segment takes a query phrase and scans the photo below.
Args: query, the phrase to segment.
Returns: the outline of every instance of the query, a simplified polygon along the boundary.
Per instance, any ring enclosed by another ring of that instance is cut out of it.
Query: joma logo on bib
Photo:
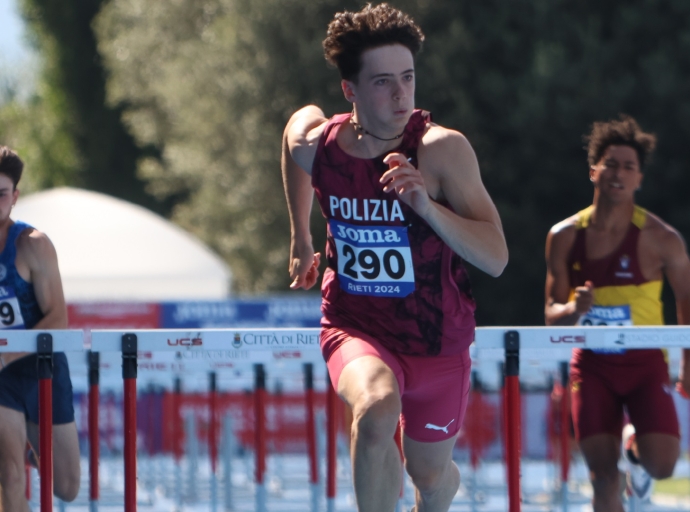
[[[353,242],[376,244],[382,244],[388,242],[401,242],[401,237],[392,229],[354,227],[347,227],[343,224],[337,224],[337,233],[333,235],[343,240],[349,240]]]

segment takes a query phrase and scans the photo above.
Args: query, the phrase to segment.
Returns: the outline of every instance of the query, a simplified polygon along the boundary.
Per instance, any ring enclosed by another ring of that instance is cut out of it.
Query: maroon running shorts
[[[668,368],[663,352],[659,350],[645,350],[644,358],[634,357],[631,364],[622,364],[620,356],[612,356],[605,354],[598,354],[584,350],[571,364],[572,415],[578,440],[597,434],[610,434],[620,438],[622,431],[625,408],[638,437],[650,433],[660,433],[680,437],[678,420],[672,395],[673,390],[669,380]]]
[[[354,328],[322,328],[321,335],[321,346],[324,354],[330,354],[327,364],[331,380],[336,390],[342,370],[348,363],[362,356],[374,356],[383,361],[394,373],[398,382],[402,404],[401,425],[405,435],[417,442],[437,442],[452,438],[460,429],[467,406],[470,386],[471,362],[469,350],[454,355],[429,357],[394,354],[368,335]]]

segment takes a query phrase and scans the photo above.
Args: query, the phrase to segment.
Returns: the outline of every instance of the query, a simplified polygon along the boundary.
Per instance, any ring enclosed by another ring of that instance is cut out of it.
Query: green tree
[[[74,175],[79,167],[79,158],[71,138],[67,136],[63,128],[63,120],[52,107],[51,98],[46,98],[39,91],[29,101],[20,101],[16,99],[0,104],[0,144],[9,146],[18,152],[25,164],[26,169],[19,187],[23,194],[46,188],[69,185],[73,180]]]
[[[122,0],[109,3],[96,22],[101,51],[111,73],[108,90],[111,103],[128,103],[124,119],[139,144],[161,147],[162,161],[147,159],[140,164],[140,174],[150,180],[152,190],[161,197],[190,189],[190,199],[175,208],[173,219],[202,238],[228,260],[233,270],[236,289],[245,293],[287,289],[287,245],[289,232],[279,167],[281,134],[286,120],[299,104],[316,101],[332,112],[338,102],[338,81],[326,68],[320,47],[324,26],[337,8],[335,1],[312,4],[293,0],[215,0],[191,2]],[[324,246],[324,229],[315,210],[316,247]]]
[[[121,122],[122,105],[107,106],[105,102],[105,75],[91,24],[103,4],[102,0],[83,2],[58,2],[50,0],[22,0],[22,10],[35,44],[42,56],[41,89],[26,107],[11,107],[8,116],[14,112],[13,124],[27,127],[23,130],[26,137],[17,142],[32,164],[33,173],[42,177],[36,183],[39,187],[68,184],[107,193],[164,212],[170,206],[157,201],[144,190],[145,182],[136,177],[136,163],[139,158],[156,155],[156,148],[138,147]],[[57,156],[54,151],[67,152]],[[51,127],[56,128],[50,136]]]
[[[6,145],[18,151],[25,163],[26,169],[20,185],[21,193],[29,193],[40,189],[71,184],[78,180],[83,165],[74,141],[70,134],[70,117],[65,115],[67,100],[61,89],[51,85],[46,77],[50,75],[55,64],[54,53],[54,46],[48,38],[41,47],[41,52],[22,63],[12,63],[13,69],[0,67],[0,144]],[[30,42],[33,46],[38,46],[35,31],[30,30],[29,35],[33,36]]]

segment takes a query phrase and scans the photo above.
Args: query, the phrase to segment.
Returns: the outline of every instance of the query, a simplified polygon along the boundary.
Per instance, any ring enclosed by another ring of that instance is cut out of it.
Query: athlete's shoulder
[[[300,109],[293,114],[287,124],[284,133],[284,140],[287,145],[287,149],[294,160],[301,168],[310,173],[317,147],[328,121],[323,112],[319,107],[313,105],[309,105]]]
[[[290,118],[285,129],[295,136],[307,137],[313,133],[322,132],[328,120],[322,110],[315,105],[309,105],[303,107],[290,116]]]
[[[29,227],[21,232],[17,238],[16,242],[17,252],[17,257],[24,259],[29,263],[39,263],[51,260],[56,259],[56,253],[54,245],[46,234],[32,227]]]
[[[576,231],[580,227],[581,223],[581,213],[579,212],[555,224],[550,228],[549,233],[553,236],[564,238],[565,237],[574,236]]]
[[[552,226],[547,235],[546,244],[547,258],[554,258],[565,261],[575,242],[577,231],[581,223],[581,219],[580,212],[559,222]]]
[[[428,122],[420,143],[419,152],[420,165],[433,172],[448,172],[453,171],[465,175],[469,173],[479,175],[479,170],[476,155],[468,139],[460,132],[434,123]]]
[[[653,246],[660,249],[671,248],[676,248],[680,245],[685,246],[683,238],[679,231],[663,220],[657,215],[642,209],[645,215],[644,224],[642,228],[642,233],[651,239]]]
[[[320,108],[314,105],[309,105],[300,109],[293,114],[286,125],[285,132],[288,137],[288,141],[299,144],[303,144],[314,140],[318,141],[328,121],[323,112]]]
[[[442,126],[432,122],[428,122],[423,136],[421,141],[421,145],[430,148],[443,151],[462,150],[471,150],[471,146],[466,136],[459,131]]]

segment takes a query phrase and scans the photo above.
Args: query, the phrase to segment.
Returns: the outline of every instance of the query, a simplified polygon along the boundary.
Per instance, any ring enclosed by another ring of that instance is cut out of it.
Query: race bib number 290
[[[19,328],[24,327],[24,322],[18,300],[12,287],[0,286],[0,329]]]
[[[410,247],[406,227],[390,226],[357,226],[333,220],[329,220],[329,226],[337,248],[338,274],[342,290],[352,294],[385,297],[405,297],[414,291],[414,272]]]

